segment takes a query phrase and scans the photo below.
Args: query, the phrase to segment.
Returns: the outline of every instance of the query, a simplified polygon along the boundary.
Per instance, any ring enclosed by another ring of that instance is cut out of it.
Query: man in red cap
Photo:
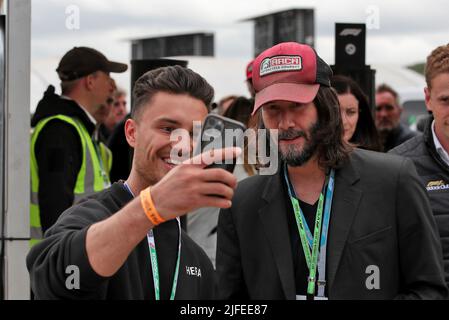
[[[277,174],[270,176],[255,176],[242,181],[236,190],[232,207],[221,212],[218,226],[217,265],[219,296],[225,299],[389,299],[397,298],[438,299],[447,297],[447,288],[444,281],[441,248],[428,200],[411,161],[406,159],[357,149],[345,143],[337,96],[330,86],[331,69],[310,46],[291,42],[279,44],[265,51],[256,58],[253,69],[253,83],[256,94],[253,114],[260,112],[265,126],[273,136],[278,130],[278,149],[281,160]]]

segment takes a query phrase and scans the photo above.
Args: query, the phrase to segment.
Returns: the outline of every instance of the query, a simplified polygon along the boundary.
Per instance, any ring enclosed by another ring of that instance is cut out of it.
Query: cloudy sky
[[[432,0],[417,2],[406,0],[373,0],[369,1],[351,0],[228,0],[224,1],[208,0],[32,0],[32,70],[31,81],[32,85],[31,106],[35,105],[48,83],[58,84],[55,69],[60,58],[65,52],[74,46],[91,46],[101,51],[112,60],[128,62],[130,58],[130,46],[129,39],[142,37],[201,31],[215,32],[215,53],[217,58],[249,61],[253,54],[253,26],[251,22],[238,22],[243,19],[271,12],[294,8],[315,8],[315,42],[318,53],[330,64],[334,62],[334,22],[345,22],[368,23],[367,38],[367,64],[380,64],[405,65],[423,61],[432,48],[449,42],[449,24],[447,18],[447,0]],[[114,77],[120,85],[129,89],[129,73]],[[79,29],[72,24],[73,8],[79,12]],[[236,81],[242,82],[242,74],[237,74]]]

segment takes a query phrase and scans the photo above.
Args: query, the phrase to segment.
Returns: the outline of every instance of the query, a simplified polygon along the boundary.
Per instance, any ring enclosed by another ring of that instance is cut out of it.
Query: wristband
[[[144,211],[147,217],[151,222],[154,226],[156,226],[166,221],[160,216],[160,215],[157,211],[152,200],[151,196],[150,187],[149,187],[140,192],[140,196],[141,204]]]

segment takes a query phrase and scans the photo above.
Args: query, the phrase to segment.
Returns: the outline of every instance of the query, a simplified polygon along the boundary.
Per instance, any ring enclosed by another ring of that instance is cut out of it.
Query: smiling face
[[[344,137],[345,141],[349,141],[353,136],[356,129],[359,116],[359,103],[355,96],[349,92],[345,94],[339,94],[338,97],[340,107],[340,111],[343,123],[344,131]]]
[[[152,185],[156,183],[175,166],[170,160],[170,154],[177,141],[170,141],[171,132],[177,129],[183,129],[188,131],[192,136],[193,128],[193,121],[202,121],[207,115],[208,111],[206,105],[200,100],[185,94],[172,94],[164,92],[157,92],[147,104],[142,106],[142,110],[136,120],[128,119],[125,125],[125,132],[128,142],[134,149],[133,168],[138,174],[147,184]]]
[[[291,166],[300,166],[307,162],[316,152],[318,142],[315,138],[315,134],[319,127],[317,110],[313,102],[302,104],[285,101],[273,101],[262,106],[262,113],[263,121],[267,129],[279,129],[279,151],[284,161]]]
[[[449,151],[449,81],[449,73],[440,73],[431,80],[431,88],[425,88],[425,100],[428,111],[432,111],[435,121],[435,129],[437,137],[441,144],[447,148],[446,150]]]

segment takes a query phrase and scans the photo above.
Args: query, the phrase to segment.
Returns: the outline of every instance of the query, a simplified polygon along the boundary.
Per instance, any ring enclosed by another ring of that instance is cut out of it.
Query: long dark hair
[[[372,113],[369,106],[368,99],[360,87],[355,81],[348,77],[340,75],[337,75],[332,77],[331,83],[333,87],[339,95],[348,94],[352,94],[357,100],[359,104],[359,116],[354,133],[349,142],[360,148],[376,151],[380,151],[381,147],[376,127],[374,121]]]
[[[343,132],[344,130],[340,112],[337,94],[332,88],[321,86],[314,100],[314,103],[317,109],[318,114],[319,128],[316,133],[316,138],[320,142],[317,149],[318,163],[322,168],[331,168],[338,169],[346,163],[353,148],[352,146],[343,139]]]
[[[315,133],[316,139],[319,143],[317,149],[318,163],[320,167],[324,169],[331,168],[336,169],[342,167],[349,159],[350,154],[354,147],[343,139],[343,127],[337,95],[334,89],[321,85],[313,102],[317,108],[319,126]],[[265,128],[261,112],[261,110],[254,115],[250,121],[250,127],[260,129]],[[268,137],[267,142],[267,150],[270,150],[269,146],[270,142]],[[258,167],[263,167],[263,165],[258,164]]]
[[[253,101],[242,96],[235,98],[235,99],[224,113],[223,116],[239,121],[248,126],[249,121],[253,109],[254,103]]]

